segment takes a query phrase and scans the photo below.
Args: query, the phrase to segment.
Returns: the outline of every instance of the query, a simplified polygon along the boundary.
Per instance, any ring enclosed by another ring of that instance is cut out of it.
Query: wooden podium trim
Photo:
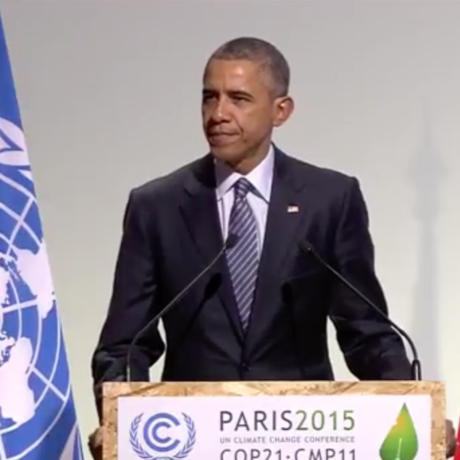
[[[446,458],[445,435],[445,388],[442,382],[387,381],[367,382],[251,382],[237,381],[239,382],[185,382],[157,383],[137,382],[133,383],[119,382],[108,382],[103,385],[103,460],[117,460],[117,398],[128,396],[141,396],[145,397],[166,396],[170,397],[179,396],[236,396],[261,396],[306,395],[430,395],[432,402],[432,428],[431,432],[432,450],[432,460],[442,460]]]

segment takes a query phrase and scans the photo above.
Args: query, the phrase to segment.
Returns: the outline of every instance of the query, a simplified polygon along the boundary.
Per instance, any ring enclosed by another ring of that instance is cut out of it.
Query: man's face
[[[287,98],[274,98],[270,88],[269,78],[264,74],[259,64],[245,60],[211,60],[206,69],[203,84],[202,114],[204,131],[210,146],[211,154],[216,158],[227,163],[235,165],[251,156],[256,155],[261,146],[268,145],[273,127],[281,125],[290,113],[286,104]]]

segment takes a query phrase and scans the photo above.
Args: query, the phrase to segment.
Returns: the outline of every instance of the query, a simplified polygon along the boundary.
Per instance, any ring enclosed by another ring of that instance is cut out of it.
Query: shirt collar
[[[227,165],[218,161],[215,162],[215,169],[217,189],[217,195],[219,200],[223,198],[225,194],[229,192],[233,186],[241,177],[245,177],[251,184],[254,188],[257,194],[269,204],[273,176],[274,158],[274,150],[271,144],[268,154],[260,164],[249,173],[244,176],[234,171]]]

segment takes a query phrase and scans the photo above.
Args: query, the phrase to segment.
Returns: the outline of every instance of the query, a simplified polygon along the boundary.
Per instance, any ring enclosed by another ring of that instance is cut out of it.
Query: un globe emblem
[[[172,413],[160,412],[146,418],[144,413],[137,415],[132,421],[129,434],[129,439],[132,450],[141,460],[177,460],[184,459],[190,454],[194,447],[196,442],[196,429],[192,418],[188,415],[183,413],[178,417]]]
[[[70,385],[65,355],[55,303],[55,296],[41,226],[23,132],[20,128],[7,120],[0,118],[0,458],[26,459],[33,454],[35,459],[42,443],[54,443],[56,453],[68,449],[76,450],[69,443],[79,442],[79,436],[70,437],[76,431],[75,420],[69,410]]]

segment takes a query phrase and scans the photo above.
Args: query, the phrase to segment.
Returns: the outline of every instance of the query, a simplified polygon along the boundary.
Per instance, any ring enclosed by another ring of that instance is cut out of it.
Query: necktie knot
[[[247,193],[252,189],[252,185],[251,184],[247,179],[243,178],[241,178],[236,182],[234,186],[235,190],[235,198],[237,199],[241,199],[245,197],[246,197]]]

